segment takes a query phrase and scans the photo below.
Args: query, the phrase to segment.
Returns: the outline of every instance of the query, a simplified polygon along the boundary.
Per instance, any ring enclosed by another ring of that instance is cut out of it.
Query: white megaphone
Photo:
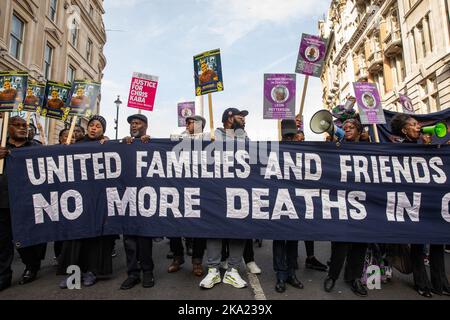
[[[326,132],[331,136],[336,136],[337,140],[340,141],[344,138],[344,131],[340,128],[336,126],[333,121],[333,115],[329,111],[325,110],[320,110],[313,115],[310,122],[310,128],[314,133],[319,134]]]

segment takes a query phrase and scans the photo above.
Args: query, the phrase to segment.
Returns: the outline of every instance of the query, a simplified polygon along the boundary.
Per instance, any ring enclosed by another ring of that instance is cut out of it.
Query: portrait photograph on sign
[[[183,103],[178,103],[177,107],[178,113],[178,127],[185,127],[186,125],[186,117],[190,117],[195,115],[195,102],[181,102]]]
[[[296,74],[264,74],[264,119],[295,119],[296,78]]]
[[[97,82],[84,80],[75,80],[72,86],[72,96],[70,102],[70,111],[69,115],[73,115],[89,117],[93,115],[94,113],[98,98],[100,93],[100,89],[101,85]]]
[[[382,124],[386,123],[382,107],[380,95],[378,90],[375,84],[371,83],[361,82],[354,82],[353,85],[356,99],[362,124]]]
[[[214,92],[221,91],[224,89],[223,84],[221,62],[220,49],[216,49],[211,51],[205,52],[198,55],[194,56],[194,76],[195,80],[196,96],[198,96]]]
[[[23,106],[18,109],[21,111],[36,112],[42,108],[44,101],[45,97],[45,93],[46,83],[29,82],[25,99],[24,98]]]
[[[27,92],[28,76],[28,72],[18,71],[0,71],[0,112],[8,112],[16,110],[21,108]]]
[[[327,50],[327,40],[314,35],[302,34],[302,36],[296,67],[296,72],[309,76],[320,77],[323,68],[324,60]]]
[[[71,89],[72,85],[50,81],[46,85],[45,101],[44,105],[40,113],[41,116],[59,120],[65,121],[69,115],[70,109],[69,105],[70,101]]]

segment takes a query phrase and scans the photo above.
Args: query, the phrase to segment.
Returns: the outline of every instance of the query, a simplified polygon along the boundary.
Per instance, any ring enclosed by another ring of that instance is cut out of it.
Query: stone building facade
[[[103,53],[103,48],[106,42],[106,35],[103,20],[103,0],[1,0],[0,5],[0,70],[27,70],[31,78],[38,81],[50,80],[67,83],[77,79],[87,79],[101,82],[106,64],[106,59]],[[43,126],[49,144],[57,143],[59,131],[64,127],[64,122],[42,118],[39,120]],[[86,124],[86,119],[82,119],[82,123]]]
[[[409,96],[417,113],[429,113],[445,109],[450,106],[450,0],[333,0],[324,20],[319,21],[319,34],[330,40],[324,70],[321,78],[323,89],[322,101],[325,108],[329,108],[345,101],[347,95],[354,95],[352,82],[365,81],[376,83],[382,97],[384,109],[402,111],[399,101],[399,93]]]

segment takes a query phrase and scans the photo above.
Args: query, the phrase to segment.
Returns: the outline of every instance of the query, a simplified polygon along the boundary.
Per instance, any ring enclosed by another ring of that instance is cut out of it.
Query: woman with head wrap
[[[431,298],[433,292],[439,295],[450,295],[450,286],[445,272],[444,245],[430,245],[430,267],[431,283],[428,277],[425,267],[423,254],[424,244],[410,244],[411,252],[410,256],[413,270],[413,275],[416,291],[421,295],[425,297]],[[392,133],[399,137],[398,143],[418,143],[420,139],[425,144],[431,143],[431,137],[428,135],[421,135],[421,126],[415,118],[407,114],[398,114],[392,118],[390,124]]]
[[[84,286],[91,286],[95,284],[98,277],[106,277],[112,275],[112,253],[116,236],[99,236],[97,237],[65,241],[63,242],[61,254],[58,258],[58,269],[57,274],[66,274],[67,267],[71,265],[76,265],[80,267],[82,274],[82,282]],[[87,133],[84,138],[77,143],[99,141],[102,145],[106,140],[104,134],[106,127],[106,121],[102,116],[96,115],[88,121]],[[60,288],[64,289],[67,288],[67,278],[60,283]]]
[[[344,279],[349,285],[352,291],[357,295],[365,298],[368,294],[367,290],[361,282],[361,277],[363,273],[365,257],[368,245],[364,243],[332,242],[332,249],[328,275],[324,282],[324,288],[326,292],[331,292],[335,285],[336,280],[338,279],[342,268],[346,261]],[[343,142],[359,142],[363,127],[357,119],[351,118],[343,122],[343,129],[345,133],[343,140]]]

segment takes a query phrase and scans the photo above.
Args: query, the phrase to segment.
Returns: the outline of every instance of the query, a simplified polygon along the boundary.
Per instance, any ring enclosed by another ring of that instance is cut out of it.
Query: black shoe
[[[328,276],[327,276],[324,282],[324,290],[327,292],[331,292],[333,289],[335,285],[335,280],[331,278]]]
[[[33,282],[36,279],[37,275],[37,271],[33,271],[26,269],[23,274],[22,277],[22,278],[19,283],[21,285]]]
[[[358,296],[362,297],[366,297],[368,294],[367,289],[363,286],[362,282],[358,279],[357,280],[353,280],[350,284],[350,287],[353,292]]]
[[[143,281],[142,285],[144,288],[148,288],[153,287],[155,283],[153,273],[151,272],[144,272],[143,277]]]
[[[305,262],[305,267],[311,269],[319,271],[327,272],[328,267],[319,261],[313,256],[314,257],[307,258]]]
[[[286,281],[286,282],[292,286],[299,289],[303,289],[304,287],[304,285],[297,279],[295,275],[291,276],[290,275]]]
[[[169,251],[166,256],[167,259],[173,259],[174,255],[175,254],[171,251]]]
[[[285,292],[286,288],[286,286],[285,281],[278,279],[275,287],[276,292],[281,293]]]
[[[136,285],[140,283],[140,278],[136,276],[128,276],[128,277],[122,284],[120,288],[122,290],[127,290],[132,288]]]
[[[416,287],[416,290],[418,294],[424,297],[428,298],[432,298],[432,294],[430,289],[426,288],[424,289]]]
[[[442,293],[442,295],[450,296],[450,289],[448,288],[443,288]]]

